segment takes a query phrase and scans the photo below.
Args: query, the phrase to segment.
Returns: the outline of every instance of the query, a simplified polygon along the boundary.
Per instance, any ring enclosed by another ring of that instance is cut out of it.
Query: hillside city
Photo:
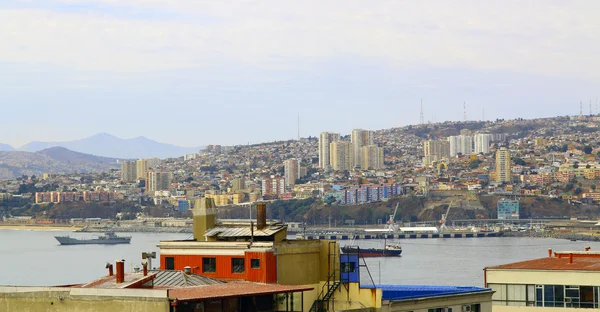
[[[106,169],[106,158],[82,170],[80,162],[71,160],[71,173],[55,173],[52,168],[40,175],[24,175],[7,179],[11,174],[5,165],[0,168],[0,201],[4,222],[58,223],[75,218],[92,218],[129,220],[152,217],[189,217],[197,197],[213,198],[223,218],[248,218],[248,204],[260,201],[271,201],[269,217],[283,220],[319,224],[373,224],[385,222],[395,202],[400,201],[402,205],[398,220],[410,222],[439,220],[448,206],[457,206],[454,219],[569,218],[596,218],[600,193],[596,184],[600,177],[600,150],[597,133],[600,116],[582,114],[577,116],[531,119],[429,123],[375,131],[356,129],[347,134],[323,132],[318,136],[259,144],[230,146],[208,145],[197,153],[184,155],[178,158],[157,158],[115,161],[110,169]],[[37,166],[35,162],[28,163],[26,158],[3,159],[3,165],[12,164],[24,169]]]

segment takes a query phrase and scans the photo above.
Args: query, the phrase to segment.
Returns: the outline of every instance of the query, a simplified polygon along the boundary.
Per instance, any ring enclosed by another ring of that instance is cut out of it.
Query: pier
[[[297,234],[296,239],[312,239],[335,240],[350,240],[354,239],[358,240],[381,239],[416,239],[439,238],[474,238],[497,237],[502,236],[503,232],[472,232],[474,233],[465,232],[463,233],[421,233],[399,234],[351,234],[347,233],[345,234],[341,233],[319,234]]]

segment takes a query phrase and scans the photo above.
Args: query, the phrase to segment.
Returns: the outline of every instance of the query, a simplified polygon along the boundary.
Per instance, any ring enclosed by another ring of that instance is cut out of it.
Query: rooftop
[[[563,258],[549,257],[524,261],[489,267],[485,268],[489,270],[556,270],[579,271],[600,271],[600,258],[585,258],[573,257],[573,263],[569,265],[569,258],[567,257]]]
[[[215,236],[223,238],[235,237],[266,236],[271,236],[285,229],[286,229],[286,225],[280,224],[273,224],[266,227],[258,231],[256,224],[255,224],[252,231],[249,226],[216,226],[208,230],[204,235],[210,237]]]
[[[378,284],[374,285],[368,285],[363,287],[368,288],[382,288],[382,299],[385,300],[395,301],[399,300],[414,299],[428,297],[435,297],[453,295],[457,295],[492,291],[488,288],[452,286],[438,286],[416,285],[393,285]]]
[[[252,296],[265,295],[294,292],[307,291],[314,289],[313,287],[270,284],[247,282],[229,282],[231,283],[217,284],[204,286],[180,288],[175,288],[169,289],[168,296],[170,299],[185,300],[198,300],[214,298],[225,298],[243,296]]]

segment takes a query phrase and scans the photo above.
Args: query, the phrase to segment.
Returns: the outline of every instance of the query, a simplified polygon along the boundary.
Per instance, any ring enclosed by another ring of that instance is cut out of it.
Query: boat
[[[341,248],[341,249],[344,254],[354,254],[358,253],[362,257],[395,257],[400,256],[402,252],[402,248],[398,244],[392,245],[387,243],[384,248],[361,248],[355,245],[348,245]]]
[[[75,238],[68,236],[54,236],[57,241],[62,245],[69,245],[92,244],[127,244],[131,242],[131,237],[127,236],[117,236],[114,232],[110,231],[109,232],[105,232],[103,236],[97,236],[99,237],[85,239]]]

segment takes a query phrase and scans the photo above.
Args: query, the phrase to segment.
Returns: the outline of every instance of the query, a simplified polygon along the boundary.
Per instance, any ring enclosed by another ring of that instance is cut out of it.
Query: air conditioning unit
[[[465,312],[470,312],[471,310],[471,306],[469,305],[466,305],[462,306],[462,311]]]

